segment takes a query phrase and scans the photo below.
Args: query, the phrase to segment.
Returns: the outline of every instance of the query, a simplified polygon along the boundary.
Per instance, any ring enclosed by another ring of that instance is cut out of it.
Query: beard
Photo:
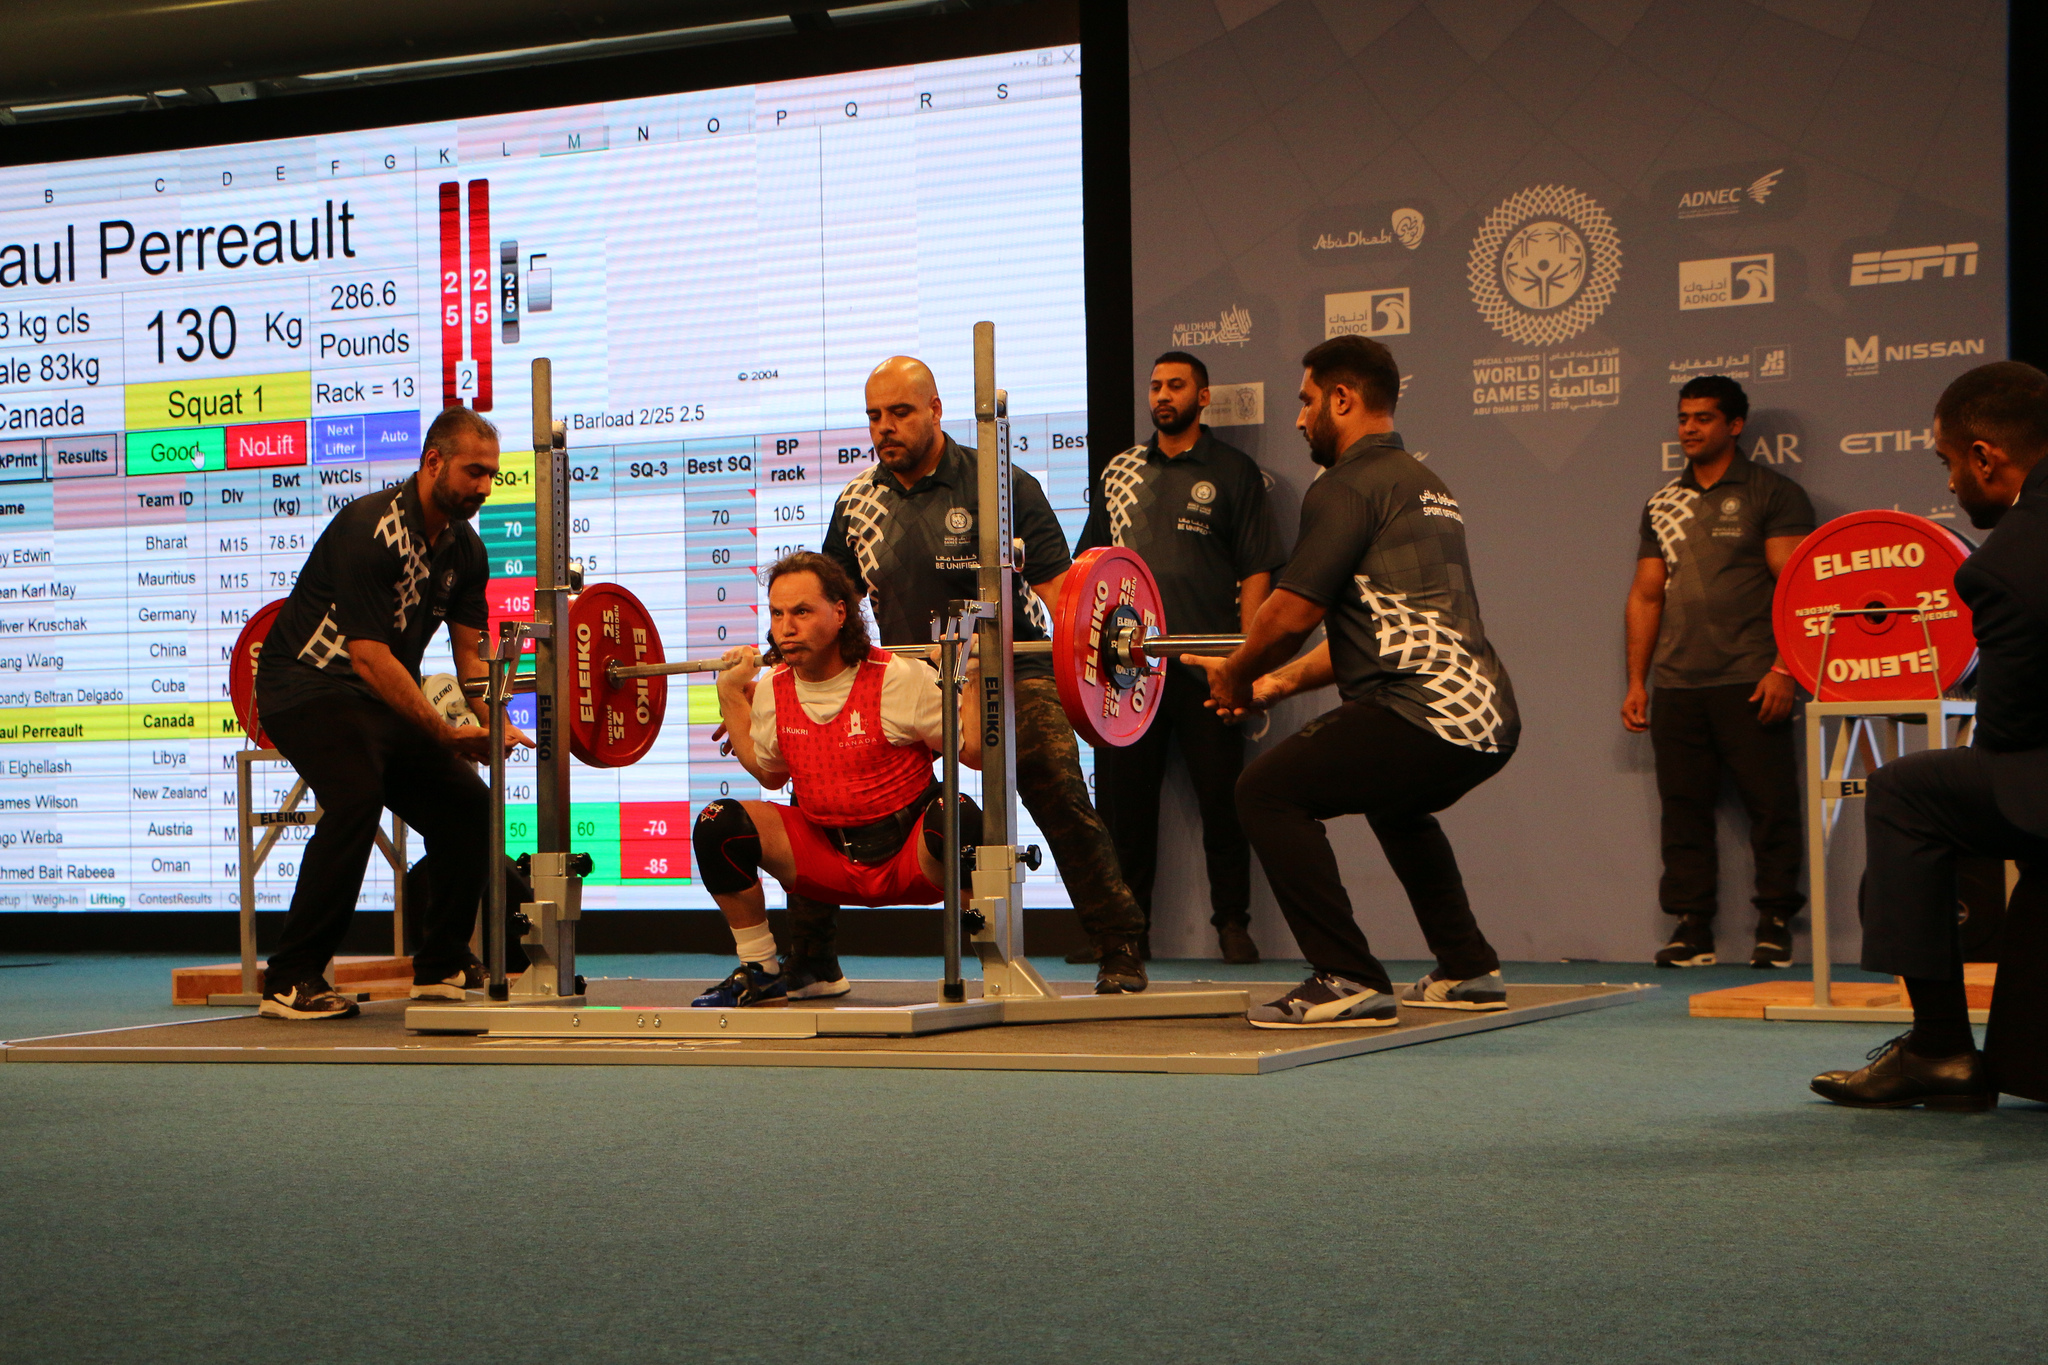
[[[1966,465],[1959,470],[1954,491],[1958,506],[1967,514],[1973,527],[1980,530],[1991,530],[1996,526],[2008,509],[2007,505],[1991,496]]]
[[[1183,410],[1167,404],[1162,404],[1154,407],[1150,413],[1156,430],[1166,436],[1179,436],[1197,421],[1200,409],[1192,403]]]
[[[1328,397],[1325,396],[1312,418],[1305,436],[1313,462],[1325,468],[1331,467],[1341,452],[1338,447],[1339,438],[1335,424],[1330,415]]]
[[[474,517],[484,504],[487,495],[464,496],[456,493],[445,475],[432,486],[431,495],[436,509],[452,520],[468,521]]]

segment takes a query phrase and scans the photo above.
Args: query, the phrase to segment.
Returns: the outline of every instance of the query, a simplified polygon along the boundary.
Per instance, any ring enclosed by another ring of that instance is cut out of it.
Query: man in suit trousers
[[[1840,1104],[1863,1107],[1991,1108],[1999,1093],[1970,1032],[1963,978],[1954,865],[1959,854],[2020,860],[2030,878],[2048,875],[2048,771],[2048,460],[2048,374],[2023,363],[2001,362],[1975,368],[1949,384],[1935,408],[1935,442],[1957,502],[1978,528],[1995,530],[1955,574],[1956,592],[1971,608],[1978,647],[1974,746],[1918,752],[1881,767],[1868,782],[1865,815],[1868,852],[1862,966],[1904,977],[1913,1010],[1913,1026],[1860,1070],[1826,1072],[1812,1081],[1813,1090]]]

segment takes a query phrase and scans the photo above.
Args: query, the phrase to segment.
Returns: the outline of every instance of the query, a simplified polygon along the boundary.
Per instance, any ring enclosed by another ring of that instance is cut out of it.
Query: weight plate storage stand
[[[1023,886],[1037,851],[1016,847],[1013,577],[1019,568],[1012,531],[1007,420],[995,381],[994,325],[984,321],[974,326],[979,542],[978,599],[950,602],[921,653],[937,652],[947,698],[961,687],[962,655],[970,634],[978,638],[982,665],[976,723],[981,726],[984,843],[975,849],[971,888],[949,875],[943,918],[945,972],[933,1002],[903,1006],[835,1006],[829,999],[744,1009],[644,1008],[584,1005],[574,970],[574,929],[589,859],[568,849],[571,728],[579,756],[600,766],[636,761],[652,743],[634,750],[630,726],[658,726],[666,690],[639,685],[672,673],[709,671],[709,662],[664,663],[658,639],[632,639],[632,594],[612,588],[599,599],[612,614],[570,608],[566,436],[552,417],[549,361],[535,360],[533,387],[539,575],[531,637],[535,640],[537,848],[533,863],[534,903],[523,908],[534,926],[523,941],[536,965],[508,992],[503,972],[504,879],[492,877],[491,991],[462,1004],[412,1005],[404,1013],[408,1030],[515,1037],[749,1037],[913,1036],[1008,1023],[1217,1016],[1243,1013],[1249,1002],[1242,988],[1107,995],[1059,995],[1023,956]],[[1112,742],[1131,743],[1149,721],[1143,657],[1195,644],[1146,639],[1141,609],[1102,612],[1091,622],[1089,662],[1104,671],[1120,661],[1123,691],[1094,701],[1113,720],[1116,707],[1135,705],[1143,722]],[[493,856],[503,853],[503,698],[515,689],[521,627],[507,622],[491,668]],[[982,968],[983,997],[969,1000],[958,971],[963,927]],[[1120,593],[1126,606],[1146,593],[1151,578],[1138,560],[1136,572],[1119,562],[1101,565],[1132,585]],[[957,732],[944,757],[949,794],[957,792]],[[960,864],[956,819],[947,820],[947,869]],[[1218,648],[1237,641],[1219,637],[1200,642]]]
[[[1968,745],[1976,703],[1946,696],[1974,665],[1976,648],[1969,610],[1954,594],[1954,572],[1971,551],[1968,544],[1935,522],[1903,512],[1874,510],[1848,513],[1821,526],[1802,541],[1778,578],[1772,620],[1782,660],[1813,699],[1805,705],[1807,859],[1813,988],[1811,1002],[1766,1005],[1764,1018],[1795,1021],[1910,1022],[1911,1008],[1856,1000],[1864,988],[1832,982],[1827,883],[1828,852],[1846,801],[1864,797],[1868,775],[1889,758],[1904,757],[1913,730],[1923,730],[1927,749]],[[1984,1022],[1985,1010],[1972,1010],[1973,1022]]]

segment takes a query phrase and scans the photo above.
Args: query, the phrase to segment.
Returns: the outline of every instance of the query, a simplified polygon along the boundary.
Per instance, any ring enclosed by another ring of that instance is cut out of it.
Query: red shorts
[[[776,805],[791,848],[795,874],[790,890],[829,903],[874,907],[937,903],[944,899],[944,891],[924,877],[920,864],[924,821],[921,817],[896,855],[888,863],[872,865],[855,862],[840,852],[824,829],[795,807]]]

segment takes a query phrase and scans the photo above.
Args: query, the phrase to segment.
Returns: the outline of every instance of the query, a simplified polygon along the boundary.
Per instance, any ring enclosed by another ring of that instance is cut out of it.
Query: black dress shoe
[[[1816,1076],[1810,1084],[1815,1093],[1843,1106],[1869,1108],[1899,1108],[1920,1105],[1932,1110],[1979,1111],[1995,1108],[1998,1096],[1985,1079],[1981,1054],[1975,1049],[1944,1058],[1926,1058],[1905,1049],[1909,1034],[1897,1037],[1869,1053],[1870,1064],[1854,1072],[1832,1071]]]
[[[1217,927],[1218,937],[1223,959],[1227,963],[1237,965],[1250,965],[1260,962],[1259,950],[1249,934],[1247,925],[1228,922]]]

